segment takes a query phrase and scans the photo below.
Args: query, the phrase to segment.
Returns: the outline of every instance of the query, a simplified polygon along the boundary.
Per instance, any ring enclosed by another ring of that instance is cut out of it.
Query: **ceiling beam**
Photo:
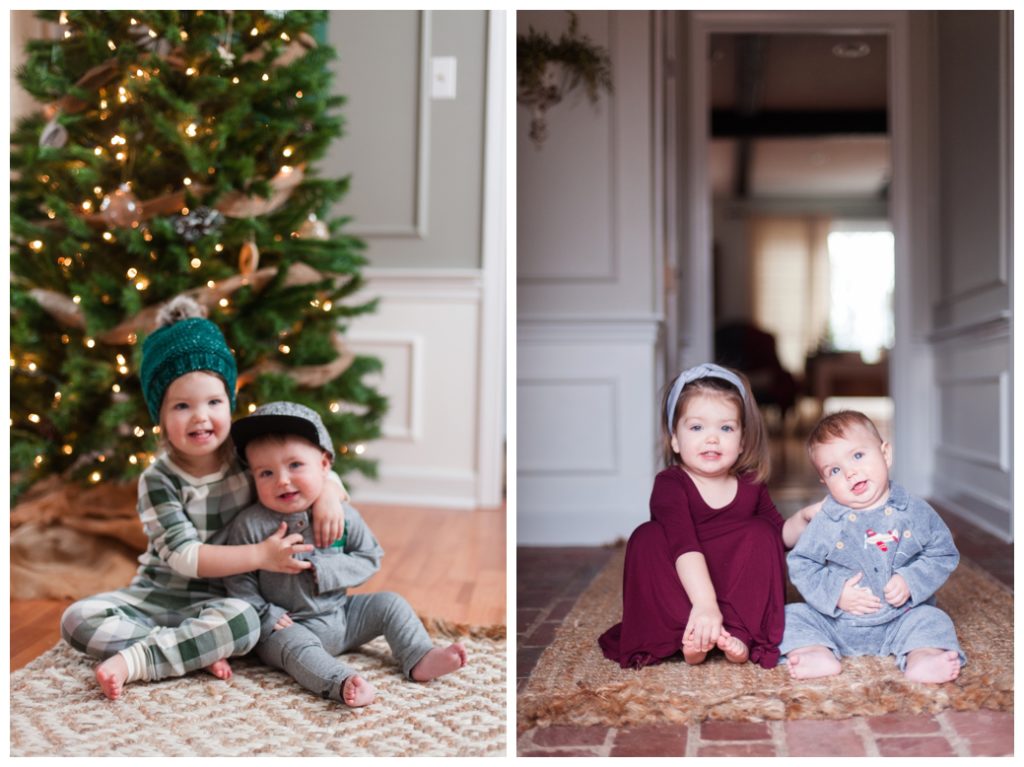
[[[751,138],[853,135],[884,135],[888,133],[887,109],[865,110],[810,110],[760,111],[753,114],[745,114],[741,111],[716,109],[711,112],[711,138],[730,138],[747,139]]]

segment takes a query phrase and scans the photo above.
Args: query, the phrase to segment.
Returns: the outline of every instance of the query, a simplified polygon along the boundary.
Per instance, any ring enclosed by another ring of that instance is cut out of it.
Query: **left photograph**
[[[10,754],[14,756],[503,756],[507,753],[505,83],[507,15],[499,11],[11,11],[10,313]]]

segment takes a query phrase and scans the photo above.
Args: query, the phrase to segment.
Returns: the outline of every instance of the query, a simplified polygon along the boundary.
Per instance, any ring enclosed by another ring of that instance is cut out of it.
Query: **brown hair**
[[[809,455],[815,446],[843,438],[851,428],[858,426],[865,428],[881,442],[883,441],[875,425],[870,418],[860,411],[848,410],[841,410],[821,418],[808,437],[806,445]]]
[[[740,421],[743,449],[730,472],[736,476],[752,474],[755,481],[763,482],[768,479],[770,472],[770,460],[766,428],[759,409],[750,392],[750,386],[745,376],[734,369],[728,369],[741,380],[744,386],[744,392],[738,391],[734,385],[722,378],[705,377],[694,380],[684,386],[679,396],[672,418],[672,428],[670,432],[667,422],[661,417],[662,453],[666,467],[682,464],[680,457],[671,447],[672,436],[689,400],[698,395],[724,396],[735,404],[740,415]],[[672,386],[672,381],[665,388],[659,413],[665,413]]]

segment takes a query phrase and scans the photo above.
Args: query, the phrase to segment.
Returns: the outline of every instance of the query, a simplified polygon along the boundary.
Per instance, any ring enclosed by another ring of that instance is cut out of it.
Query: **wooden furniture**
[[[884,355],[878,363],[873,364],[865,363],[858,352],[819,352],[807,357],[805,378],[807,393],[820,402],[831,396],[889,396],[889,381],[888,360]]]

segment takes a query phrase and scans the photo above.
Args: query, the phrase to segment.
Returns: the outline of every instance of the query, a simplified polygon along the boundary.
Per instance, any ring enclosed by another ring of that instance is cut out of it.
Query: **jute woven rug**
[[[118,702],[105,699],[94,681],[93,662],[62,643],[11,675],[10,735],[11,756],[503,756],[506,752],[506,643],[504,626],[488,630],[473,630],[459,638],[467,647],[470,662],[462,670],[422,685],[403,679],[383,638],[344,658],[377,688],[377,700],[370,706],[354,710],[307,692],[284,673],[268,668],[252,657],[232,660],[233,678],[223,682],[202,671],[182,678],[128,685]]]
[[[681,658],[637,671],[624,669],[604,658],[597,643],[598,636],[621,618],[621,585],[624,548],[620,548],[575,604],[536,666],[517,702],[517,726],[520,732],[536,726],[567,725],[619,726],[655,723],[695,723],[708,719],[746,721],[790,719],[836,719],[893,712],[930,714],[947,708],[1013,710],[1013,593],[971,562],[963,561],[937,595],[938,605],[952,617],[968,661],[956,681],[938,686],[906,681],[892,657],[844,658],[841,675],[819,680],[792,681],[782,665],[768,671],[752,664],[730,665],[720,653],[713,653],[703,665],[687,666]]]

